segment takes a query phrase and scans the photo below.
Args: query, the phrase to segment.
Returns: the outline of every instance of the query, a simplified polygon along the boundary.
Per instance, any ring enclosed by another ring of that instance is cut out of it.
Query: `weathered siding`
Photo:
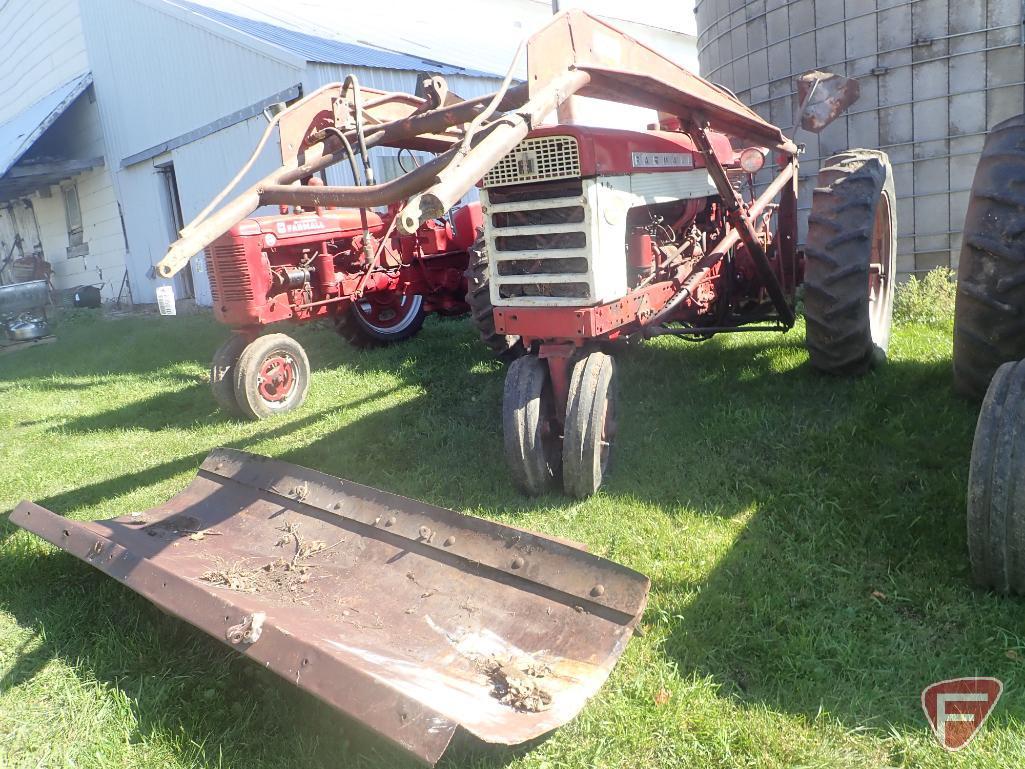
[[[122,159],[202,126],[300,82],[303,65],[288,54],[156,0],[92,0],[82,6],[82,25],[92,58],[92,68],[110,168],[123,210],[129,245],[129,272],[136,301],[154,302],[157,283],[148,277],[151,266],[165,254],[169,240],[161,177],[150,160],[122,168]],[[185,220],[209,200],[204,190],[219,190],[230,177],[224,166],[237,169],[255,142],[246,141],[242,148],[234,130],[228,128],[207,140],[217,145],[205,162],[188,162],[189,150],[178,151],[170,158],[189,167],[176,168]],[[203,275],[195,268],[198,299],[209,301],[209,292]],[[160,31],[157,39],[143,31]]]
[[[88,70],[89,66],[79,15],[77,0],[15,0],[0,4],[0,92],[4,97],[0,102],[0,124],[7,121],[43,96]]]
[[[62,190],[59,186],[50,187],[51,197],[32,196],[32,201],[46,258],[54,268],[53,283],[57,289],[89,284],[102,284],[101,291],[104,298],[113,299],[119,290],[125,267],[125,250],[117,203],[110,177],[103,167],[74,176],[72,180],[77,186],[82,217],[84,241],[90,248],[86,256],[67,257],[69,242]]]

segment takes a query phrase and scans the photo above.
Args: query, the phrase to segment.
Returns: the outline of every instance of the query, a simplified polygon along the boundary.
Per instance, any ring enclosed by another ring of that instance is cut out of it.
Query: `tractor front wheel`
[[[595,351],[577,361],[573,367],[569,389],[563,444],[563,485],[567,494],[581,499],[596,493],[608,471],[610,456],[617,429],[618,378],[614,359],[605,353]]]
[[[406,340],[416,335],[421,329],[424,323],[423,297],[419,295],[408,295],[391,291],[371,292],[352,303],[348,311],[335,317],[335,330],[351,344],[358,348],[374,348]]]
[[[247,338],[240,333],[233,333],[214,353],[210,368],[209,379],[213,396],[218,405],[225,411],[234,416],[241,416],[242,412],[235,396],[235,368],[240,356],[248,343]]]
[[[967,536],[973,576],[976,583],[1002,593],[1025,594],[1025,481],[1022,470],[1025,453],[1025,361],[1005,363],[998,368],[988,387],[978,419],[971,456],[967,501]]]
[[[555,403],[547,363],[532,354],[515,359],[507,370],[504,388],[503,407],[504,450],[507,464],[516,485],[529,495],[536,496],[552,489],[560,473],[561,450],[555,413]]]
[[[839,375],[860,375],[885,358],[890,338],[896,264],[896,218],[894,184],[891,166],[886,154],[878,151],[858,149],[837,154],[825,161],[819,172],[810,214],[805,252],[805,295],[806,343],[812,366],[827,373]]]
[[[246,346],[235,365],[234,392],[237,403],[244,416],[254,420],[260,420],[274,415],[286,413],[302,405],[307,397],[310,380],[310,367],[305,351],[297,341],[284,334],[270,334],[258,338]]]

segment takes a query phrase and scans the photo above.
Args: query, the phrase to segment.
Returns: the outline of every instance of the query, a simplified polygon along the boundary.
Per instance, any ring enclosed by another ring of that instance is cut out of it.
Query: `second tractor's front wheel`
[[[298,342],[285,334],[272,334],[259,337],[248,345],[241,354],[235,367],[234,389],[236,402],[243,414],[252,420],[260,420],[274,415],[286,413],[302,405],[307,397],[310,381],[310,366],[305,352]]]
[[[804,308],[806,323],[806,344],[812,366],[827,373],[841,375],[860,375],[885,357],[889,342],[892,317],[896,263],[896,218],[894,185],[891,165],[884,152],[858,149],[837,154],[825,161],[819,172],[810,213],[805,251]]]
[[[563,443],[563,485],[567,494],[580,498],[594,494],[601,485],[608,470],[611,453],[617,430],[618,379],[614,358],[602,352],[595,351],[578,360],[573,367],[569,389]]]
[[[241,410],[236,399],[234,386],[235,370],[238,360],[248,343],[247,338],[239,333],[233,333],[215,352],[212,359],[209,375],[211,390],[215,400],[222,409],[234,416],[241,415]]]
[[[515,483],[528,495],[535,496],[550,490],[559,476],[561,463],[561,451],[555,417],[555,405],[547,363],[534,355],[527,355],[512,362],[507,371],[503,399],[503,433],[506,462]]]

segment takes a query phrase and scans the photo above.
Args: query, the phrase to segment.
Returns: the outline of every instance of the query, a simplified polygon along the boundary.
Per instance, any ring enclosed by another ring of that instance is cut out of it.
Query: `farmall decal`
[[[694,157],[688,153],[663,153],[641,152],[632,152],[632,167],[637,168],[694,168]]]
[[[276,223],[276,230],[279,235],[289,235],[324,229],[325,225],[321,219],[317,218],[309,218],[290,221],[280,221]]]

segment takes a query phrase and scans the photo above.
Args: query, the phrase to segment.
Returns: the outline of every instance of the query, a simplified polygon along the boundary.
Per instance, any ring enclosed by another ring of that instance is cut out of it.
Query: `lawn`
[[[603,690],[575,721],[536,744],[512,750],[456,743],[441,764],[447,767],[656,767],[1015,766],[1025,756],[1025,604],[972,589],[966,559],[963,498],[976,408],[950,391],[950,328],[911,326],[896,329],[889,364],[858,382],[823,378],[808,368],[800,327],[786,336],[743,334],[696,345],[665,338],[621,355],[622,419],[614,473],[598,496],[580,503],[561,496],[526,500],[508,482],[500,450],[502,366],[489,360],[465,322],[432,320],[412,343],[371,353],[353,351],[327,330],[299,330],[316,372],[306,407],[283,419],[254,424],[230,420],[216,411],[205,382],[208,359],[226,332],[206,316],[106,320],[76,312],[59,322],[57,344],[0,357],[0,628],[0,767],[393,767],[406,762],[349,723],[81,562],[6,523],[6,513],[23,497],[78,519],[107,517],[153,506],[185,486],[210,447],[226,445],[263,453],[444,506],[587,543],[592,550],[650,575],[653,589],[640,636],[634,638]],[[971,674],[999,676],[1006,691],[979,739],[952,757],[934,744],[919,706],[920,690],[935,680]]]

